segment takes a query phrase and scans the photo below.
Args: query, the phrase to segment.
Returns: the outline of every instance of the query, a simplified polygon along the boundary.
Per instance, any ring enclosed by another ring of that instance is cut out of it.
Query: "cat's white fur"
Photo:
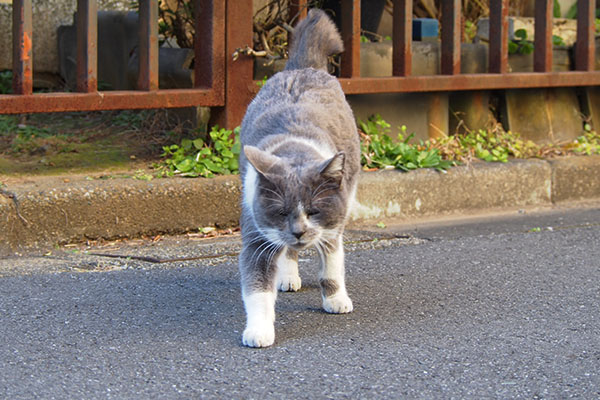
[[[269,153],[276,148],[287,145],[292,146],[296,143],[307,146],[313,149],[322,159],[324,161],[333,157],[337,153],[331,149],[308,138],[298,137],[288,137],[282,142],[277,143],[270,147],[266,147],[264,150]]]
[[[256,170],[253,166],[250,166],[244,178],[243,205],[255,223],[256,229],[258,229],[263,236],[276,243],[281,241],[277,231],[272,229],[262,229],[259,224],[256,224],[253,208],[256,196],[258,174]]]
[[[247,172],[244,178],[243,204],[250,213],[253,213],[253,205],[256,196],[257,182],[258,175],[256,170],[253,166],[249,165]]]
[[[335,295],[328,297],[323,296],[323,309],[330,313],[348,313],[353,311],[353,305],[351,300],[347,293],[345,285],[344,273],[345,269],[344,264],[344,250],[341,236],[339,236],[337,249],[333,252],[326,254],[319,253],[322,259],[322,266],[320,274],[320,279],[333,280],[339,284],[339,288]]]
[[[246,327],[243,333],[242,340],[244,345],[252,347],[264,347],[272,345],[275,337],[274,324],[275,316],[274,307],[277,295],[277,291],[273,292],[257,292],[250,294],[243,293],[243,297],[247,318],[247,322]]]
[[[298,265],[298,261],[287,257],[287,249],[284,247],[276,261],[277,268],[276,285],[279,290],[284,292],[293,291],[298,291],[301,287],[301,279],[299,275]]]

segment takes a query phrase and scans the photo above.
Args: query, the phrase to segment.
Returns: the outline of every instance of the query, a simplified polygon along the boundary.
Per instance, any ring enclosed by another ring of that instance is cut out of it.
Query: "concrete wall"
[[[61,25],[67,25],[72,23],[77,4],[77,0],[33,0],[33,59],[34,79],[36,79],[36,73],[40,74],[47,73],[58,74],[59,70],[57,35],[57,28]],[[12,69],[12,0],[0,0],[0,70]],[[129,0],[98,0],[98,10],[124,10],[129,9]]]

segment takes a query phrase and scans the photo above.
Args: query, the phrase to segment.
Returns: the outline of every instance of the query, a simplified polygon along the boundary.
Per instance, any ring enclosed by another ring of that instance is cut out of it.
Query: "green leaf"
[[[192,146],[192,141],[189,139],[182,139],[181,143],[181,147],[185,150],[190,150]]]
[[[233,173],[234,173],[239,170],[239,163],[237,159],[235,158],[231,158],[233,159],[229,160],[228,167],[229,171]]]
[[[566,45],[562,37],[555,35],[554,36],[553,34],[552,39],[553,46],[564,46]]]
[[[218,173],[221,172],[222,168],[219,165],[212,161],[208,159],[207,159],[203,161],[203,163],[210,171]]]
[[[558,0],[554,0],[553,5],[553,17],[556,18],[560,18],[561,16],[561,9],[560,4]]]
[[[564,17],[570,19],[575,19],[577,16],[578,11],[577,2],[575,2],[569,9]]]
[[[185,158],[184,160],[176,164],[176,169],[181,172],[186,172],[190,171],[193,168],[194,164],[194,160],[190,158]]]
[[[204,143],[203,139],[199,138],[192,141],[193,145],[197,150],[201,150],[203,148],[204,144]]]
[[[525,40],[527,37],[527,32],[526,30],[521,28],[522,29],[519,29],[514,32],[514,36],[523,40]]]

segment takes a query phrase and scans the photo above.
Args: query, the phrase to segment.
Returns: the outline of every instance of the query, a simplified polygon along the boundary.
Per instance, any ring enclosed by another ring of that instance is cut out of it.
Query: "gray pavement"
[[[267,349],[244,349],[240,339],[244,321],[235,255],[239,248],[238,237],[206,242],[183,237],[167,238],[157,242],[143,241],[111,243],[93,248],[62,248],[42,256],[0,259],[0,399],[185,398],[590,398],[600,398],[600,205],[579,209],[562,209],[543,214],[518,212],[503,217],[406,226],[362,227],[347,235],[347,282],[356,311],[346,316],[322,313],[314,258],[308,253],[300,260],[304,288],[298,293],[279,294],[275,345]],[[89,253],[123,255],[119,258],[98,256]]]

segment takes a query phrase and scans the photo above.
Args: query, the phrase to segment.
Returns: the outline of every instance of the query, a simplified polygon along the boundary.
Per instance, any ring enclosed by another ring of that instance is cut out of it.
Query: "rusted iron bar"
[[[595,66],[595,22],[596,0],[578,0],[578,7],[577,38],[575,51],[576,55],[575,64],[575,69],[581,71],[594,70]]]
[[[484,90],[518,88],[551,87],[594,86],[600,85],[600,71],[574,71],[570,72],[552,72],[543,74],[532,72],[527,73],[493,74],[489,73],[481,74],[436,75],[432,76],[391,77],[339,79],[342,88],[346,94],[381,93],[406,92],[429,92],[467,90]]]
[[[225,25],[219,22],[224,20],[225,16],[225,0],[195,0],[195,32],[194,49],[195,53],[194,72],[194,86],[198,88],[214,88],[224,97],[225,52]]]
[[[509,0],[496,0],[490,2],[489,35],[489,72],[494,73],[499,73],[503,74],[508,72],[508,33],[509,21],[508,16],[509,4]]]
[[[31,0],[13,0],[13,24],[12,28],[13,40],[13,93],[18,94],[27,95],[32,93],[33,85],[33,59],[32,28],[32,4]]]
[[[296,22],[303,19],[307,16],[308,8],[308,0],[291,0],[289,7],[289,14],[290,22]],[[293,21],[290,20],[295,17],[297,18]]]
[[[445,75],[453,75],[460,74],[461,40],[461,0],[445,0],[441,2],[442,4],[442,32],[441,45],[442,49],[441,62],[441,73]]]
[[[96,0],[77,0],[77,15],[76,19],[77,31],[77,92],[93,92],[97,90],[97,4]]]
[[[536,0],[535,7],[535,24],[534,33],[535,37],[534,42],[534,72],[550,72],[552,69],[552,34],[553,0]]]
[[[137,84],[137,88],[141,90],[156,90],[159,88],[158,75],[158,1],[154,0],[140,0],[139,3],[139,72]]]
[[[199,106],[217,106],[222,104],[222,98],[217,91],[202,89],[169,89],[156,91],[115,91],[84,93],[38,93],[30,95],[0,95],[0,109],[3,114],[37,113],[42,112],[87,111],[123,109],[172,108]]]
[[[213,57],[212,48],[214,39],[213,36],[214,29],[213,18],[213,0],[196,0],[194,3],[195,27],[194,48],[194,86],[207,88],[212,86],[214,77],[213,74]]]
[[[246,109],[254,94],[249,88],[253,81],[253,71],[254,59],[249,56],[240,56],[235,62],[232,57],[236,49],[252,46],[253,38],[252,17],[253,9],[252,0],[226,0],[226,6],[225,11],[226,15],[225,40],[225,98],[224,107],[217,107],[211,110],[211,123],[230,129],[240,125]]]
[[[393,66],[392,71],[394,76],[409,76],[412,72],[412,18],[413,0],[394,0],[393,5]]]
[[[344,51],[341,57],[341,63],[340,76],[348,78],[360,76],[360,0],[341,0],[341,33],[344,44]]]

